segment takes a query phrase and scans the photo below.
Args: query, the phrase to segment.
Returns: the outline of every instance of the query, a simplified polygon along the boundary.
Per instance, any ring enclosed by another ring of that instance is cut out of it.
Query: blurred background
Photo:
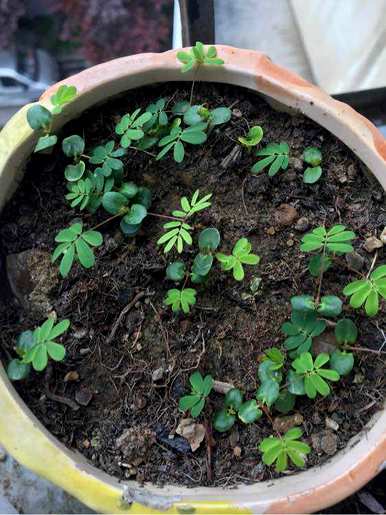
[[[386,27],[385,22],[386,0],[82,0],[0,0],[0,128],[24,104],[36,100],[49,85],[91,66],[117,57],[144,52],[157,52],[192,44],[199,40],[205,43],[219,43],[264,51],[275,62],[292,70],[321,87],[334,96],[349,103],[369,118],[386,134]],[[57,488],[19,466],[0,447],[0,513],[89,513],[88,509]],[[326,513],[386,513],[386,477],[384,472],[361,491],[326,511]]]

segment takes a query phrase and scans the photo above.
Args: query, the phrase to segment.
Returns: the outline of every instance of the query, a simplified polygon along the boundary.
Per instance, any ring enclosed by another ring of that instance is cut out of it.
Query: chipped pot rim
[[[66,448],[47,431],[24,403],[8,379],[4,369],[0,364],[0,442],[20,463],[59,486],[98,512],[109,513],[223,513],[309,513],[328,507],[358,490],[386,466],[386,408],[377,413],[361,433],[352,439],[345,448],[324,464],[293,475],[250,485],[240,485],[236,488],[205,487],[189,488],[169,485],[162,488],[148,483],[143,487],[134,481],[121,482],[94,467],[80,455]],[[276,107],[298,110],[327,129],[349,147],[370,170],[386,190],[386,141],[372,123],[344,103],[335,100],[320,89],[293,73],[272,63],[263,53],[216,44],[220,56],[226,64],[220,67],[200,67],[195,80],[225,83],[244,87],[262,94]],[[141,54],[117,59],[92,67],[49,88],[41,97],[41,103],[47,104],[50,97],[60,84],[71,84],[77,86],[78,96],[55,118],[54,131],[89,108],[127,90],[150,84],[193,79],[192,73],[181,74],[176,57],[176,50],[158,54]],[[32,151],[38,137],[27,124],[26,113],[31,104],[18,111],[0,133],[0,209],[19,185],[25,163]]]

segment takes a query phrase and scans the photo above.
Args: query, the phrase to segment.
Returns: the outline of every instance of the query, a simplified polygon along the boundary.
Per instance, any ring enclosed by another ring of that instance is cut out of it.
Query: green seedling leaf
[[[318,254],[313,256],[312,256],[309,262],[308,268],[312,276],[317,277],[323,272],[323,273],[327,271],[330,267],[332,263],[331,259],[327,256]]]
[[[117,214],[120,212],[124,213],[127,212],[127,208],[129,200],[128,200],[127,196],[121,193],[115,192],[105,192],[102,198],[102,204],[105,210],[109,213],[113,215]]]
[[[39,138],[34,150],[35,153],[41,151],[43,151],[54,146],[57,142],[57,136],[55,135],[46,135]]]
[[[317,182],[320,178],[322,174],[322,169],[319,165],[314,167],[310,167],[306,168],[305,173],[304,171],[303,182],[306,184],[313,184]]]
[[[304,378],[304,387],[306,395],[313,400],[318,393],[323,396],[326,396],[330,394],[330,387],[326,379],[330,381],[338,381],[340,377],[337,371],[330,369],[322,368],[330,359],[329,355],[325,353],[319,354],[314,361],[311,354],[309,352],[305,352],[292,362],[292,366],[295,370],[296,374]]]
[[[166,270],[166,275],[168,279],[173,281],[175,282],[179,282],[183,280],[185,276],[186,271],[185,264],[181,261],[177,261],[169,264]]]
[[[70,165],[66,166],[64,174],[67,181],[71,182],[75,182],[82,178],[85,172],[85,162],[81,161],[75,165]]]
[[[270,407],[275,403],[279,396],[279,384],[275,381],[269,380],[263,382],[260,386],[257,391],[256,397],[261,403],[266,405]]]
[[[73,100],[76,96],[77,90],[75,86],[61,85],[55,93],[50,99],[53,106],[53,114],[57,114],[61,113],[63,106]]]
[[[386,299],[386,265],[381,265],[372,272],[368,278],[357,280],[348,284],[343,291],[343,295],[350,297],[350,305],[355,309],[357,309],[364,305],[365,311],[368,316],[371,317],[375,316],[379,310],[379,296]]]
[[[345,318],[338,321],[335,327],[335,337],[338,343],[343,344],[352,344],[356,342],[358,335],[358,330],[354,322],[350,319]]]
[[[347,231],[345,226],[341,225],[336,225],[327,231],[324,227],[319,227],[308,233],[302,238],[302,242],[300,249],[305,252],[319,251],[323,251],[323,249],[331,253],[343,254],[353,252],[353,248],[350,242],[357,237],[353,231]]]
[[[284,472],[288,467],[288,459],[297,467],[303,467],[305,463],[305,456],[311,452],[311,448],[305,443],[299,440],[302,435],[302,431],[298,428],[293,428],[288,430],[283,437],[277,437],[271,436],[263,440],[259,446],[259,449],[263,456],[263,462],[269,466],[275,463],[275,470],[278,472]]]
[[[215,413],[213,420],[213,427],[219,432],[226,432],[231,429],[234,424],[236,420],[236,414],[229,412],[225,407]]]
[[[199,254],[195,257],[192,268],[192,273],[197,275],[203,277],[207,276],[212,267],[213,261],[213,257],[210,255]]]
[[[31,366],[28,364],[24,363],[19,359],[14,359],[9,362],[7,369],[7,375],[11,381],[16,381],[23,380],[27,378],[30,372]]]
[[[185,73],[191,70],[195,67],[199,65],[221,65],[225,62],[217,56],[217,51],[216,47],[212,46],[205,48],[201,42],[196,42],[195,46],[194,46],[188,51],[181,51],[177,52],[177,60],[182,63],[181,72]]]
[[[198,243],[200,251],[204,253],[208,253],[216,250],[220,243],[220,235],[219,231],[215,228],[205,228],[200,234],[198,239]]]
[[[27,121],[31,128],[35,130],[43,129],[48,131],[50,127],[52,120],[52,115],[50,111],[44,107],[38,104],[36,104],[28,109],[27,114]]]
[[[78,158],[84,151],[85,147],[85,143],[84,139],[77,135],[73,135],[66,138],[62,141],[62,149],[65,155],[68,157]]]
[[[236,388],[232,388],[226,393],[224,401],[224,405],[226,408],[230,408],[235,411],[239,410],[243,402],[243,395],[241,391],[240,390]]]
[[[179,409],[184,412],[189,410],[191,415],[194,418],[198,417],[204,408],[206,399],[210,394],[213,387],[213,379],[209,374],[203,378],[200,372],[196,371],[190,376],[191,394],[180,398],[179,405]]]
[[[313,167],[316,167],[320,165],[322,161],[322,154],[320,150],[316,147],[308,147],[304,150],[303,157],[304,161]]]
[[[342,311],[342,301],[338,297],[331,295],[321,297],[320,303],[317,308],[318,313],[323,316],[328,317],[334,317],[339,315]]]
[[[313,338],[322,334],[326,327],[326,322],[322,320],[317,320],[315,312],[310,312],[293,311],[291,317],[291,321],[284,323],[281,328],[282,331],[287,337],[283,345],[290,351],[292,351],[291,356],[299,355],[310,350]]]
[[[289,148],[288,143],[282,142],[280,143],[272,143],[268,144],[265,148],[257,152],[256,155],[263,158],[254,165],[251,170],[252,174],[256,174],[259,173],[267,167],[269,166],[268,175],[272,177],[277,174],[280,169],[285,170],[287,169],[289,162]]]
[[[216,253],[216,258],[220,263],[223,271],[228,271],[232,270],[234,279],[238,281],[242,281],[245,275],[243,265],[256,265],[260,262],[260,257],[251,253],[252,246],[251,245],[247,238],[241,238],[236,243],[232,251],[232,255],[231,256],[221,253]]]
[[[172,311],[177,313],[182,310],[185,315],[189,313],[191,308],[196,302],[196,290],[192,288],[186,288],[181,290],[175,289],[168,290],[167,295],[165,299],[165,305],[171,305]]]
[[[290,393],[287,389],[283,389],[280,393],[277,399],[274,404],[274,408],[283,414],[287,414],[294,409],[295,404],[296,400],[296,396],[292,393]]]
[[[238,411],[238,417],[244,424],[248,424],[252,423],[256,421],[261,417],[263,413],[261,409],[259,408],[255,399],[251,399],[251,400],[244,402],[240,407]]]
[[[258,126],[254,126],[249,129],[249,130],[246,136],[237,137],[240,144],[248,149],[250,149],[258,145],[263,137],[263,131],[262,127]],[[261,170],[259,168],[256,172],[255,170],[254,173],[256,173]]]
[[[343,351],[337,350],[332,353],[330,360],[330,365],[331,369],[337,372],[341,376],[345,376],[349,374],[353,368],[354,364],[354,358],[353,354]]]

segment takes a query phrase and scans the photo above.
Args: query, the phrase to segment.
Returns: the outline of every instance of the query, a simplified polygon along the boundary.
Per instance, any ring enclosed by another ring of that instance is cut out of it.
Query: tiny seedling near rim
[[[204,379],[200,372],[196,371],[191,375],[189,379],[191,387],[191,394],[181,397],[179,401],[179,409],[183,412],[189,411],[193,418],[197,418],[201,413],[204,408],[206,400],[213,388],[213,379],[211,375],[206,375]]]

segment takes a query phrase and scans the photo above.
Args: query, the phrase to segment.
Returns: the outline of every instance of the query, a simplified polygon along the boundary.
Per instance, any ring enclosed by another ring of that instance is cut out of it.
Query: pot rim
[[[133,513],[187,513],[194,508],[197,513],[310,513],[332,505],[359,489],[386,466],[386,408],[375,415],[363,431],[349,442],[345,448],[324,464],[290,476],[251,485],[239,485],[235,490],[212,487],[189,488],[170,485],[162,488],[149,484],[142,488],[136,481],[121,482],[92,466],[81,456],[67,449],[48,432],[25,405],[8,379],[4,369],[0,364],[0,442],[22,464],[61,487],[95,510],[107,513],[126,513],[129,509]],[[386,141],[372,123],[345,104],[333,99],[320,89],[291,72],[273,64],[263,53],[220,45],[216,45],[220,57],[224,59],[226,65],[219,67],[199,67],[196,80],[226,83],[245,87],[262,94],[277,107],[298,110],[337,136],[366,164],[385,190],[386,188]],[[55,118],[54,131],[88,108],[132,88],[159,82],[192,80],[193,73],[181,74],[176,56],[177,49],[159,54],[141,54],[117,59],[92,67],[49,88],[41,97],[41,103],[47,105],[50,97],[60,84],[71,84],[77,86],[78,96]],[[15,114],[0,133],[0,209],[17,187],[24,165],[38,138],[26,122],[27,105]]]

